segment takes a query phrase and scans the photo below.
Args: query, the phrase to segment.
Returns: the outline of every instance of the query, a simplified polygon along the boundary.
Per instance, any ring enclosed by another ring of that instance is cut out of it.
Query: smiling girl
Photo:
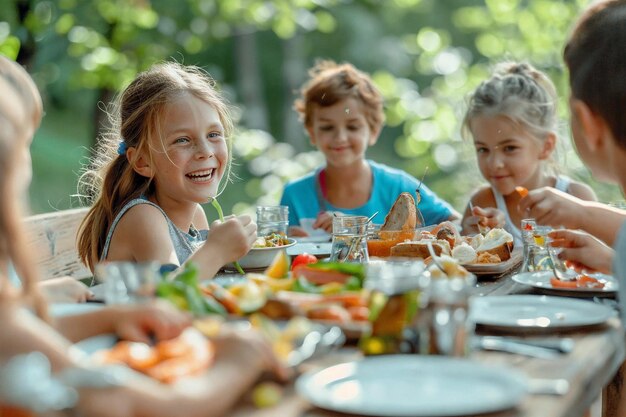
[[[290,234],[301,236],[307,235],[300,226],[303,219],[315,219],[313,227],[331,232],[332,226],[332,211],[353,215],[371,216],[378,212],[373,219],[373,223],[381,223],[397,198],[402,192],[409,192],[417,202],[416,189],[420,188],[419,208],[427,225],[460,218],[459,214],[449,204],[442,200],[426,186],[405,172],[364,158],[368,147],[376,143],[384,123],[383,98],[368,75],[358,70],[351,64],[337,64],[331,61],[321,61],[310,70],[310,79],[301,90],[301,98],[296,100],[295,107],[302,119],[311,144],[324,154],[327,163],[313,172],[286,185],[280,204],[289,206]]]
[[[528,214],[517,209],[522,197],[516,190],[518,186],[531,191],[545,187],[585,200],[595,200],[595,193],[586,185],[572,180],[565,176],[556,174],[552,157],[557,142],[557,100],[555,88],[546,75],[526,63],[504,63],[498,65],[492,77],[480,84],[471,97],[463,125],[465,134],[473,139],[480,171],[489,184],[482,187],[473,194],[464,215],[462,223],[466,233],[476,232],[478,222],[489,227],[505,227],[517,240],[521,241],[520,223]]]
[[[113,130],[101,140],[92,168],[81,177],[81,184],[86,187],[86,195],[96,200],[81,227],[79,238],[79,251],[82,259],[92,270],[99,261],[142,261],[155,260],[163,264],[181,265],[190,258],[198,265],[202,278],[212,277],[224,264],[238,259],[249,251],[256,237],[256,226],[249,216],[230,217],[223,222],[213,222],[209,235],[207,219],[200,205],[220,193],[219,184],[224,176],[228,177],[231,161],[230,138],[233,128],[229,107],[214,86],[213,80],[199,68],[182,66],[175,63],[164,63],[138,75],[120,96],[114,115]]]

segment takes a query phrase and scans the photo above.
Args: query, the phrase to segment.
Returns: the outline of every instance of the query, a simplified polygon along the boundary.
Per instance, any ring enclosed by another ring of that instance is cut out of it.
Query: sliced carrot
[[[555,277],[550,278],[550,282],[553,288],[570,288],[568,289],[578,288],[578,282],[574,280],[575,281],[568,281],[560,280]]]
[[[523,198],[527,196],[529,191],[528,190],[527,188],[520,186],[516,186],[515,189],[516,192]]]
[[[578,282],[580,287],[593,288],[603,288],[604,284],[600,282],[596,279],[587,275],[582,274],[578,279]]]

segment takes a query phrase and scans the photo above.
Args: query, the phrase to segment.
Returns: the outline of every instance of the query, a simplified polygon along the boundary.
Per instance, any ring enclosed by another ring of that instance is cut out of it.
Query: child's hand
[[[213,222],[210,227],[209,239],[212,243],[214,248],[220,251],[223,264],[236,261],[247,254],[251,248],[257,237],[257,226],[248,215],[242,215],[240,216],[227,216],[223,222],[217,221]]]
[[[288,235],[294,237],[308,237],[309,235],[302,227],[298,226],[290,226],[288,230]]]
[[[154,302],[146,304],[124,305],[112,307],[114,316],[113,321],[115,333],[122,339],[127,340],[147,343],[151,343],[151,338],[152,334],[158,341],[174,338],[180,335],[183,330],[191,324],[191,316],[187,313],[180,311],[167,301],[161,300],[155,300]]]
[[[491,229],[504,227],[505,223],[505,216],[503,212],[495,208],[489,207],[483,208],[474,205],[472,212],[473,217],[469,217],[474,224]]]
[[[580,227],[580,219],[585,215],[579,199],[552,187],[544,187],[529,192],[527,196],[521,199],[519,204],[518,209],[523,216],[529,218],[534,218],[538,224],[575,229]]]
[[[317,217],[316,221],[313,223],[312,227],[315,229],[323,229],[328,233],[332,233],[332,227],[334,214],[330,211],[325,211],[320,213]]]
[[[82,303],[95,296],[92,292],[86,285],[70,276],[66,276],[42,281],[39,286],[48,300],[54,303]]]
[[[613,260],[615,251],[598,239],[588,233],[578,230],[554,230],[548,234],[553,240],[550,246],[564,248],[559,255],[559,258],[570,261],[577,270],[588,269],[606,273],[611,273]]]
[[[289,371],[280,363],[275,354],[270,343],[259,333],[253,330],[239,330],[237,331],[225,331],[217,337],[211,339],[215,344],[217,351],[218,360],[228,360],[235,364],[240,369],[244,369],[248,371],[256,370],[259,374],[264,371],[269,371],[275,374],[279,378],[283,380],[287,379],[289,375]]]

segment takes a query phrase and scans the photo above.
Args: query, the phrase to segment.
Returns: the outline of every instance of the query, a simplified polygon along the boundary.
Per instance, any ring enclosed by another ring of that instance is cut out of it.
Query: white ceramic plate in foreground
[[[347,413],[371,416],[459,416],[500,411],[515,407],[526,394],[526,382],[524,377],[512,370],[503,367],[495,368],[467,360],[444,357],[409,355],[394,355],[392,356],[370,357],[363,360],[336,365],[301,376],[296,383],[296,391],[313,404],[321,408]]]
[[[599,280],[605,286],[602,288],[573,288],[553,287],[550,282],[554,275],[553,271],[540,271],[536,272],[526,272],[514,275],[512,279],[517,282],[522,284],[531,286],[535,288],[547,290],[557,293],[594,296],[605,294],[612,294],[616,292],[618,288],[618,282],[612,276],[598,273],[591,273],[586,275]]]
[[[605,322],[616,315],[614,310],[605,305],[583,300],[559,297],[528,295],[509,295],[507,296],[484,296],[470,299],[470,319],[477,324],[501,328],[533,329],[556,328],[571,328],[597,325]]]
[[[265,268],[270,265],[277,253],[290,247],[295,245],[297,243],[295,239],[288,238],[289,243],[281,246],[273,247],[252,248],[245,256],[238,260],[240,266],[244,269],[256,269]],[[235,269],[234,264],[228,264],[226,268],[233,270]]]

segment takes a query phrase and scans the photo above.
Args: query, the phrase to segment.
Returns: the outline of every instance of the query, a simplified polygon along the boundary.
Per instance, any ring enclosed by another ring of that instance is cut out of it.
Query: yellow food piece
[[[281,386],[274,382],[264,382],[259,384],[253,389],[252,394],[252,400],[254,405],[258,408],[265,408],[272,407],[279,403],[282,398],[283,394],[283,390]]]
[[[228,291],[237,298],[237,303],[242,312],[247,313],[253,312],[263,307],[267,301],[267,297],[264,290],[254,281],[248,281],[237,284],[228,287]]]
[[[271,278],[282,278],[288,275],[290,263],[289,256],[287,255],[285,250],[282,250],[277,253],[269,267],[264,271],[265,275]]]
[[[248,273],[247,277],[263,287],[268,289],[274,293],[280,291],[286,291],[291,290],[295,281],[295,277],[281,278],[273,278],[268,276],[264,274],[254,273]]]
[[[338,282],[331,282],[321,286],[320,289],[321,294],[327,295],[336,294],[340,293],[344,288],[344,285]]]

